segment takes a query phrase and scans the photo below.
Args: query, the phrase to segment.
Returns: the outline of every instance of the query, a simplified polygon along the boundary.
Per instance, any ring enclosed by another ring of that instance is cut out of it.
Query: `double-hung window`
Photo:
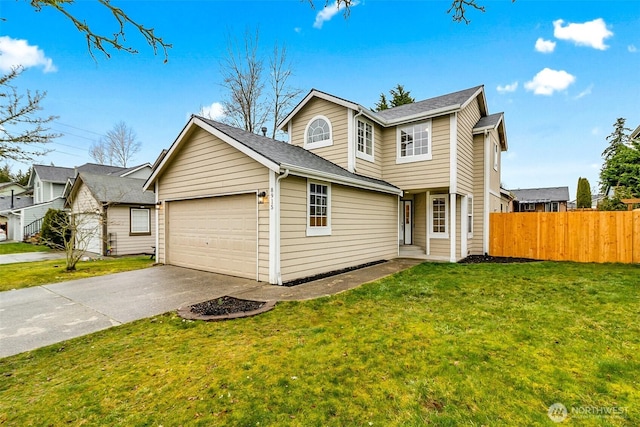
[[[444,194],[445,195],[434,195],[430,197],[430,216],[429,233],[432,238],[448,238],[448,195]]]
[[[130,208],[130,235],[143,234],[150,234],[150,209],[146,208]]]
[[[314,182],[309,181],[307,187],[308,200],[307,205],[307,236],[331,235],[330,209],[330,204],[331,188],[329,184]]]
[[[473,236],[473,198],[472,196],[468,196],[467,201],[467,234],[468,238],[474,237]]]
[[[432,157],[432,143],[431,120],[411,125],[401,126],[397,127],[397,158],[396,163],[404,163],[425,160],[430,160]]]
[[[372,124],[369,123],[362,120],[357,120],[357,142],[356,157],[364,159],[370,161],[374,161],[374,132]]]

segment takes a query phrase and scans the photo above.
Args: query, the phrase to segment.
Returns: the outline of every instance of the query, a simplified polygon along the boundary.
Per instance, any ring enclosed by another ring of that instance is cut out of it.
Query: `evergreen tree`
[[[578,181],[577,190],[576,200],[577,208],[591,208],[592,198],[591,191],[589,181],[585,178],[580,177]]]
[[[626,188],[632,197],[640,197],[640,141],[636,140],[631,140],[629,134],[631,130],[624,126],[625,122],[625,118],[619,118],[614,125],[614,131],[607,138],[609,144],[602,154],[604,159],[604,163],[600,172],[600,178],[601,192],[606,193],[609,188],[623,187]]]
[[[385,110],[389,108],[388,102],[385,94],[381,92],[379,101],[374,105],[373,111],[381,111]]]
[[[410,96],[410,92],[405,90],[402,85],[398,84],[395,88],[390,90],[390,94],[393,96],[390,102],[391,107],[396,107],[402,105],[413,103],[416,102],[414,98]]]

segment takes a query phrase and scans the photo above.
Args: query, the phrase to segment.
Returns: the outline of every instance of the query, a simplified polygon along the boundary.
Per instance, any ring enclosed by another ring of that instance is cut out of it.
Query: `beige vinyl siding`
[[[334,184],[331,185],[330,214],[332,232],[331,236],[306,236],[307,216],[307,179],[290,177],[281,181],[281,272],[283,282],[383,259],[390,259],[397,256],[398,240],[398,216],[396,196],[372,192]]]
[[[473,160],[474,156],[473,141],[473,128],[481,117],[477,99],[458,113],[457,126],[457,172],[458,192],[464,194],[470,194],[473,190],[474,181],[473,180]]]
[[[413,228],[413,240],[415,245],[420,246],[424,250],[426,250],[426,224],[427,226],[426,206],[427,202],[426,193],[419,193],[414,195],[414,200],[413,204],[414,210],[413,217],[414,221]]]
[[[180,148],[173,156],[165,171],[158,179],[158,197],[159,201],[186,199],[237,193],[268,191],[269,185],[269,172],[267,168],[206,131],[196,127],[194,131],[183,140]],[[268,218],[268,208],[261,208],[259,210],[259,272],[261,281],[268,281],[269,247]],[[166,262],[164,243],[166,239],[166,216],[162,205],[159,212],[159,244],[157,256],[159,262]]]
[[[449,187],[450,158],[449,115],[432,119],[432,159],[424,161],[396,164],[397,150],[397,128],[393,127],[384,129],[382,137],[382,179],[394,185],[404,189],[414,189],[440,187]]]
[[[499,195],[500,189],[500,180],[501,158],[501,152],[499,138],[498,134],[496,130],[492,130],[490,133],[490,148],[491,152],[489,169],[491,178],[490,183],[490,189]],[[494,144],[498,144],[498,170],[496,171],[493,166],[494,164]],[[499,207],[498,210],[499,213]]]
[[[145,208],[149,209],[151,231],[151,235],[130,235],[130,208],[140,208],[140,206],[112,206],[107,209],[107,234],[105,238],[107,242],[111,241],[112,250],[114,255],[123,255],[147,253],[152,253],[155,242],[155,206],[146,206]]]
[[[483,255],[483,238],[484,234],[483,225],[484,197],[484,135],[474,135],[474,148],[473,167],[474,187],[473,194],[474,198],[473,203],[474,207],[473,218],[473,238],[469,242],[469,249],[473,255]]]
[[[292,120],[292,130],[289,136],[289,140],[292,144],[304,147],[305,135],[305,131],[308,124],[315,116],[321,115],[326,117],[331,122],[333,145],[316,149],[309,150],[346,169],[348,165],[348,109],[344,107],[319,98],[314,98],[305,105]]]
[[[449,260],[450,256],[450,239],[438,239],[430,238],[430,256],[434,258],[440,259],[444,259]]]
[[[359,158],[356,155],[356,168],[355,172],[358,174],[378,179],[382,179],[382,129],[380,126],[369,121],[373,125],[374,131],[374,162]],[[357,150],[357,133],[354,133],[354,150]],[[354,132],[357,131],[357,118],[354,122]]]

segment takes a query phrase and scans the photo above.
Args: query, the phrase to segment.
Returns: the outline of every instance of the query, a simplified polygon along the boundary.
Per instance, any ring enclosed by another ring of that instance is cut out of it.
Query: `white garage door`
[[[248,194],[172,202],[168,202],[167,245],[167,260],[169,264],[230,275],[255,279],[257,270],[257,225],[256,198],[255,194]]]

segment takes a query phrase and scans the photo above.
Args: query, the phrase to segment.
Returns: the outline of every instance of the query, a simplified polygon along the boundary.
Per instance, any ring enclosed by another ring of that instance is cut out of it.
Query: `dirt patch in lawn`
[[[464,264],[494,263],[514,263],[537,262],[541,261],[527,258],[507,257],[497,257],[485,255],[471,255],[459,261],[459,263]]]
[[[276,301],[257,301],[241,299],[229,296],[224,296],[216,299],[206,301],[188,306],[179,308],[177,312],[180,317],[191,320],[198,320],[213,321],[226,320],[254,316],[270,310],[275,306]]]

